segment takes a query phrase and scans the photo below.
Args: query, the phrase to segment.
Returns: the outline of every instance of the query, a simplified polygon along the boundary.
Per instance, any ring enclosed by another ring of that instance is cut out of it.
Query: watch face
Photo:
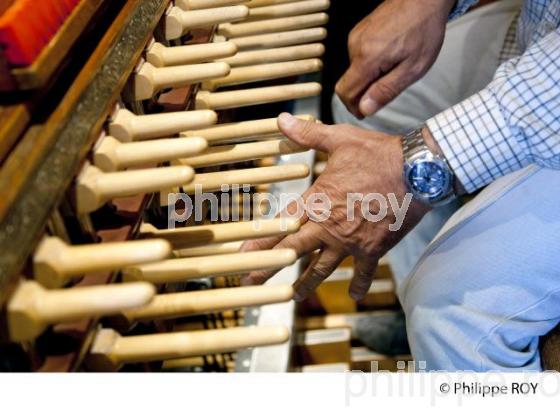
[[[450,185],[450,175],[445,166],[438,161],[431,161],[418,161],[412,166],[407,176],[411,188],[419,194],[424,196],[432,200],[436,199],[447,192]]]

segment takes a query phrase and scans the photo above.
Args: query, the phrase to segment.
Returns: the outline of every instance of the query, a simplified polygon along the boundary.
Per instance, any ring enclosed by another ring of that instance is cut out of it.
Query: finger
[[[278,125],[283,134],[293,141],[305,147],[310,148],[329,153],[334,150],[336,143],[336,138],[333,138],[333,134],[330,130],[330,126],[313,121],[307,121],[299,119],[287,113],[282,113],[278,118]]]
[[[321,246],[321,241],[319,238],[320,229],[315,224],[307,223],[296,233],[287,236],[275,245],[273,249],[282,249],[287,248],[294,249],[298,256],[298,258],[320,248]],[[243,278],[242,281],[244,285],[250,285],[263,284],[281,269],[268,271],[255,271],[250,273]]]
[[[359,110],[362,115],[367,117],[372,115],[394,99],[403,91],[415,81],[415,77],[406,64],[400,64],[385,75],[375,81],[365,92],[359,103]]]
[[[343,251],[329,247],[328,247],[323,250],[315,263],[310,265],[297,281],[294,284],[294,300],[299,301],[303,300],[309,296],[323,281],[331,275],[333,271],[337,268],[344,258],[345,254]]]
[[[374,258],[354,258],[354,274],[349,287],[349,293],[352,298],[357,301],[363,298],[369,290],[373,281],[375,272],[377,268],[378,259]]]
[[[363,118],[359,109],[359,102],[364,93],[373,82],[379,78],[380,70],[373,67],[364,67],[358,59],[354,59],[351,65],[339,80],[335,87],[335,92],[349,111],[358,118]]]

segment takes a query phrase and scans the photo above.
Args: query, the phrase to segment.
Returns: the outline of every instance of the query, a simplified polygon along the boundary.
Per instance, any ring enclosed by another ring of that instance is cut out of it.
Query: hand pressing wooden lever
[[[269,49],[238,52],[234,56],[218,60],[226,63],[231,67],[249,66],[254,65],[278,62],[293,61],[311,58],[319,57],[323,55],[325,51],[325,47],[320,43],[314,43],[288,47],[284,47]],[[234,44],[230,42],[214,43],[212,44]]]
[[[288,77],[296,76],[320,71],[323,67],[321,59],[307,59],[297,61],[273,63],[234,68],[230,72],[227,76],[206,81],[202,83],[202,89],[213,91],[221,87],[237,85]]]
[[[256,139],[261,136],[277,136],[280,132],[277,116],[273,118],[221,124],[208,128],[201,129],[194,131],[186,131],[180,134],[183,137],[201,136],[209,143],[222,143],[226,141],[232,141],[241,142],[248,139]],[[314,117],[310,115],[298,115],[297,118],[307,121],[315,121]]]
[[[117,110],[115,114],[111,119],[108,125],[108,130],[110,135],[122,142],[127,142],[143,140],[174,135],[183,131],[205,127],[215,124],[217,121],[217,115],[214,111],[208,110],[185,111],[144,115],[136,115],[129,111],[121,108]]]
[[[299,220],[295,218],[277,218],[275,219],[264,219],[256,221],[233,222],[229,223],[205,225],[170,229],[157,229],[152,225],[146,223],[141,225],[140,231],[140,235],[145,238],[158,238],[165,239],[171,243],[174,248],[183,248],[243,240],[260,238],[279,235],[285,235],[298,231],[300,224]]]
[[[46,290],[35,281],[25,281],[19,284],[7,305],[7,316],[10,339],[18,342],[31,340],[38,336],[51,324],[68,322],[110,314],[115,314],[125,309],[142,306],[151,301],[155,294],[155,287],[148,283],[113,284],[109,285],[73,288],[57,290]]]
[[[146,61],[141,67],[139,71],[133,75],[134,98],[137,100],[143,100],[151,98],[160,90],[168,88],[175,88],[204,81],[210,79],[222,77],[228,75],[230,71],[230,67],[225,63],[221,62],[217,63],[210,63],[186,65],[158,68]]]
[[[273,33],[285,32],[323,26],[328,22],[329,16],[325,13],[316,13],[307,15],[285,18],[272,19],[263,21],[245,22],[234,24],[226,23],[219,26],[217,31],[218,35],[224,36],[227,38],[233,38]]]
[[[328,9],[330,6],[330,0],[306,0],[286,4],[282,4],[251,8],[247,20],[263,20],[284,17],[288,17],[304,15],[321,11]]]
[[[201,137],[181,138],[170,138],[147,141],[124,143],[119,142],[117,139],[110,136],[105,136],[96,147],[93,156],[93,164],[104,172],[111,172],[131,167],[156,163],[187,157],[198,154],[204,151],[208,145],[205,139]]]
[[[277,285],[275,286],[255,286],[194,291],[156,295],[150,303],[142,307],[125,310],[119,315],[111,319],[111,323],[117,323],[120,329],[129,329],[135,322],[159,319],[169,319],[218,312],[225,310],[243,308],[285,302],[293,299],[293,289],[291,285]]]
[[[79,175],[76,182],[76,207],[79,214],[91,212],[99,208],[105,203],[111,199],[145,193],[156,192],[165,189],[174,188],[192,180],[194,176],[193,168],[186,166],[177,166],[148,169],[125,171],[105,173],[93,165],[87,164],[85,168]]]
[[[116,371],[122,364],[134,362],[145,362],[212,354],[233,352],[245,348],[278,344],[288,341],[289,337],[289,330],[282,326],[271,326],[269,327],[247,327],[189,332],[180,332],[123,337],[112,329],[100,329],[96,335],[86,361],[87,368],[94,371]]]
[[[268,49],[278,47],[283,47],[316,42],[321,41],[327,37],[327,30],[321,27],[308,29],[289,31],[276,33],[257,35],[234,38],[230,40],[232,42],[237,46],[239,50],[256,49]]]
[[[185,11],[178,7],[172,7],[170,11],[165,17],[165,40],[173,40],[179,38],[192,29],[197,28],[210,26],[222,23],[237,21],[241,20],[247,17],[249,13],[249,9],[244,5],[198,10]]]
[[[231,242],[227,242],[222,244],[215,244],[179,249],[173,251],[173,255],[178,258],[206,256],[226,254],[230,254],[239,252],[242,245],[245,241],[235,241]]]
[[[162,67],[209,62],[221,58],[233,56],[237,53],[237,46],[232,42],[226,42],[198,44],[169,47],[157,42],[153,43],[146,52],[146,61],[156,67]]]
[[[171,245],[166,240],[158,239],[79,245],[68,245],[59,238],[55,237],[45,237],[38,246],[33,257],[33,269],[35,279],[42,285],[48,288],[58,288],[63,286],[72,279],[85,275],[118,269],[128,265],[157,261],[165,259],[171,255]]]
[[[211,192],[220,190],[223,185],[256,185],[298,179],[307,177],[310,171],[306,164],[291,164],[289,165],[284,165],[227,171],[199,174],[195,176],[191,183],[183,186],[183,191],[188,194],[192,194],[196,193],[197,189],[203,192]]]
[[[309,97],[319,95],[322,89],[320,83],[311,82],[286,85],[256,88],[241,90],[218,92],[201,91],[197,93],[195,103],[198,110],[204,108],[222,110],[232,108],[250,106]]]
[[[227,164],[262,158],[272,156],[276,156],[297,153],[307,151],[303,146],[284,138],[274,140],[230,145],[225,145],[209,148],[202,154],[188,158],[181,159],[177,161],[178,164],[191,166],[195,168]]]
[[[122,270],[124,281],[147,281],[153,283],[162,284],[172,282],[183,282],[189,280],[207,277],[233,275],[255,271],[262,271],[279,269],[293,264],[297,259],[297,253],[291,249],[276,249],[262,251],[248,252],[231,255],[217,255],[202,257],[171,259],[164,261],[128,267]]]
[[[180,8],[184,10],[189,10],[208,9],[227,6],[237,5],[250,2],[250,0],[175,0],[175,5]]]

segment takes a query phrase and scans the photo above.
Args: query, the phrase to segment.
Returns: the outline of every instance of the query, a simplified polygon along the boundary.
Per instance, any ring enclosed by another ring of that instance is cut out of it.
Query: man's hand
[[[336,85],[336,92],[351,113],[360,118],[372,115],[396,97],[405,89],[423,76],[435,61],[442,45],[448,16],[456,0],[386,0],[373,12],[358,24],[349,35],[348,48],[351,63],[350,67]]]
[[[297,119],[289,114],[282,114],[279,118],[280,129],[291,140],[304,146],[326,152],[330,155],[326,168],[310,189],[303,194],[304,202],[312,194],[326,194],[330,202],[330,218],[320,222],[304,217],[300,231],[282,238],[267,238],[245,242],[242,251],[276,248],[294,248],[300,257],[319,250],[318,260],[306,270],[294,285],[297,300],[304,299],[326,278],[330,275],[345,257],[353,255],[355,263],[355,273],[350,285],[350,295],[355,299],[361,299],[369,289],[379,259],[403,237],[421,218],[428,211],[427,207],[414,201],[410,203],[401,227],[395,230],[389,228],[397,219],[394,211],[395,199],[400,207],[407,204],[406,189],[403,180],[403,156],[400,138],[347,125],[330,126]],[[381,194],[385,198],[395,196],[382,219],[372,222],[368,215],[384,215],[383,200],[351,201],[351,210],[347,207],[348,195]],[[253,272],[244,279],[244,284],[261,284],[276,272]]]

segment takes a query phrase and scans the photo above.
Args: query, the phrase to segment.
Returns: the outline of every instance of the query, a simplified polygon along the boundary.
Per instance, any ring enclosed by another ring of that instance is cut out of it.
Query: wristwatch
[[[404,162],[404,176],[405,182],[409,190],[417,200],[433,207],[442,206],[452,201],[456,196],[454,188],[454,175],[445,158],[437,153],[432,152],[426,144],[422,132],[422,128],[418,128],[406,134],[402,139]]]

